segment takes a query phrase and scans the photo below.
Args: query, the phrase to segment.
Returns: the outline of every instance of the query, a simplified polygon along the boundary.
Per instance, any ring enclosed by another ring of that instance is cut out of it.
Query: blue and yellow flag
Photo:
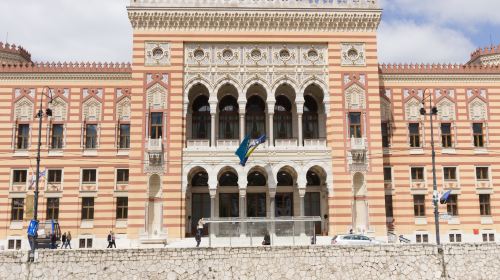
[[[239,158],[240,160],[240,164],[244,167],[246,163],[251,154],[253,153],[258,146],[266,141],[266,135],[263,135],[251,142],[250,141],[250,136],[246,136],[235,153]]]

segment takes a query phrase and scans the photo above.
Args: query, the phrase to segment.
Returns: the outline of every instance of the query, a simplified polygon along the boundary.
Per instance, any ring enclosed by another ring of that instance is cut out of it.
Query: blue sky
[[[7,11],[0,18],[0,41],[5,41],[6,34],[9,33],[9,42],[22,45],[32,53],[34,59],[38,61],[108,61],[127,62],[131,60],[131,29],[125,9],[130,0],[22,0],[0,0],[0,11]],[[379,0],[381,6],[384,10],[383,18],[379,31],[379,62],[408,63],[412,62],[425,63],[465,63],[476,48],[490,46],[490,34],[495,45],[500,45],[500,0]]]

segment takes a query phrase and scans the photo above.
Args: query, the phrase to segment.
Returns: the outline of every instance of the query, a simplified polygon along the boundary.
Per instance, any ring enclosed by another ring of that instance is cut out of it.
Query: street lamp
[[[438,207],[439,197],[437,189],[436,171],[435,162],[435,151],[434,142],[433,119],[433,115],[437,115],[438,111],[436,106],[432,106],[432,94],[433,93],[429,92],[429,108],[430,112],[428,114],[425,108],[425,94],[427,88],[424,92],[424,97],[422,101],[423,106],[420,110],[420,114],[426,116],[426,115],[430,116],[431,141],[432,168],[433,184],[433,197],[434,213],[435,225],[436,243],[439,247],[440,243],[440,239],[439,218],[439,212]]]
[[[40,96],[39,109],[37,113],[36,118],[38,118],[38,139],[37,146],[36,169],[36,176],[34,196],[34,215],[33,220],[38,222],[38,202],[39,192],[40,170],[40,158],[41,142],[42,124],[42,120],[44,116],[48,117],[52,116],[52,110],[49,108],[47,108],[44,113],[43,108],[43,96],[49,97],[49,103],[52,103],[52,91],[49,87],[45,87]],[[35,248],[37,244],[36,235],[34,235],[33,240],[32,252],[34,257]]]

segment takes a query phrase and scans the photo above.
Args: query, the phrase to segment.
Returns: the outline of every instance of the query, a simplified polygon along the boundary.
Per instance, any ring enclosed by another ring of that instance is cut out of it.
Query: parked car
[[[346,235],[337,235],[332,238],[331,244],[340,245],[371,245],[380,244],[380,242],[372,239],[367,236],[359,234],[348,234]]]

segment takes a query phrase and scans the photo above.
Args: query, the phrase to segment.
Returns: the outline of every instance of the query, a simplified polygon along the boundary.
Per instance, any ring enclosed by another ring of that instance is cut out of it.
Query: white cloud
[[[383,63],[463,63],[468,61],[470,54],[475,48],[473,43],[462,33],[451,29],[436,25],[430,24],[425,24],[421,25],[411,21],[397,21],[383,22],[380,27],[378,35],[378,39],[379,61]]]
[[[481,23],[500,24],[500,17],[498,13],[500,10],[500,1],[496,0],[415,0],[383,0],[380,5],[385,9],[395,11],[402,14],[413,15],[421,18],[425,18],[431,21],[438,22],[458,23],[463,25],[463,27],[467,28]]]
[[[126,9],[129,0],[87,0],[83,1],[69,0],[0,0],[2,13],[0,20],[0,41],[4,41],[5,35],[9,31],[9,42],[24,46],[33,56],[35,61],[131,61],[132,45],[132,29],[128,20]],[[379,52],[380,62],[465,62],[475,47],[463,32],[453,30],[450,26],[459,30],[470,30],[480,22],[500,22],[500,17],[496,15],[500,9],[500,0],[380,0],[382,7],[400,18],[422,18],[423,25],[396,19],[384,19],[379,32]]]
[[[83,1],[53,0],[1,0],[2,15],[0,19],[0,40],[4,42],[7,31],[9,35],[9,42],[14,44],[21,45],[31,52],[34,60],[39,61],[100,61],[105,62],[114,61],[118,62],[131,61],[132,43],[132,29],[128,20],[126,9],[129,0],[87,0]]]

